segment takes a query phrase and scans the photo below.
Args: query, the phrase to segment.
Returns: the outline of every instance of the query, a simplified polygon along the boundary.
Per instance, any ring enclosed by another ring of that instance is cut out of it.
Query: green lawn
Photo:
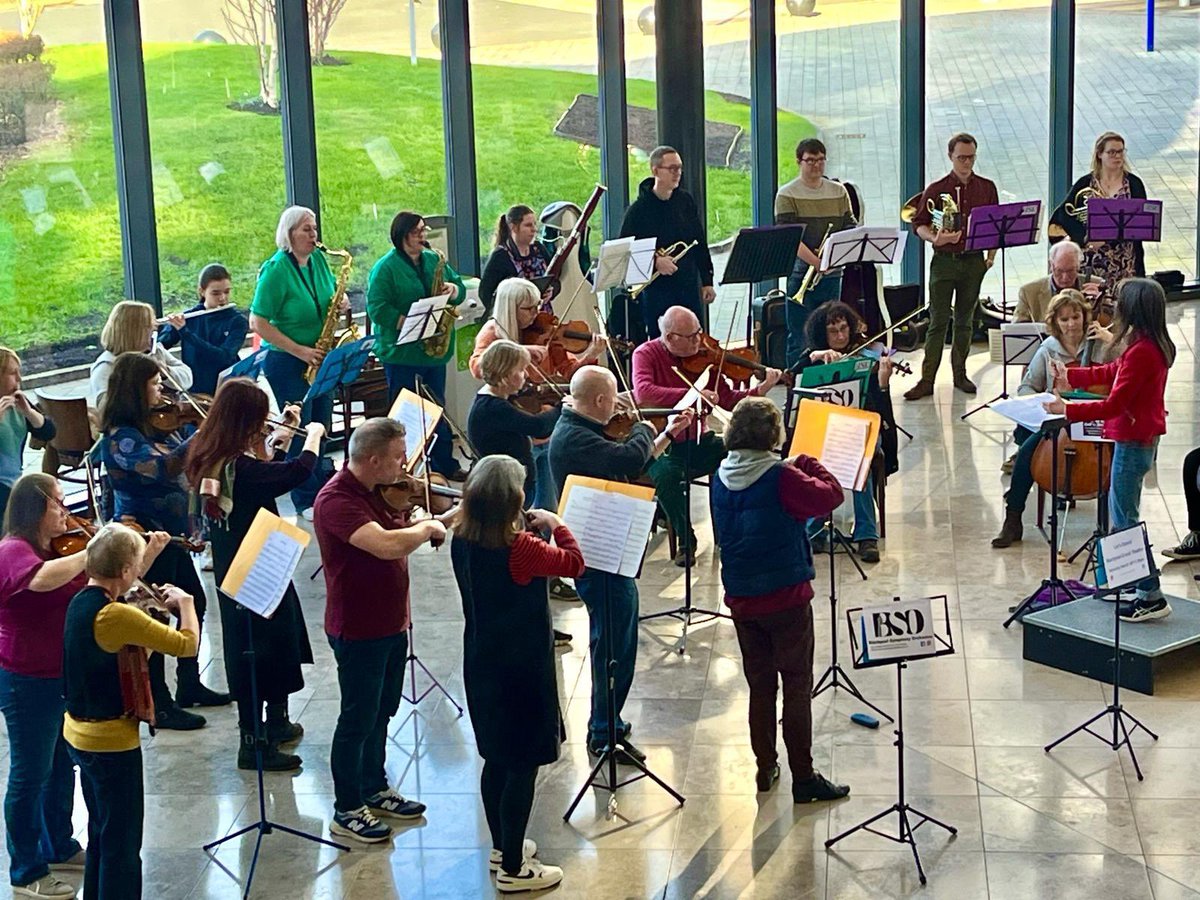
[[[250,47],[154,43],[146,47],[146,74],[164,302],[170,309],[191,296],[197,272],[207,261],[221,261],[235,273],[235,302],[248,306],[258,264],[273,252],[274,227],[284,199],[280,118],[230,110],[227,102],[252,96],[258,88]],[[56,66],[54,82],[63,106],[58,138],[30,148],[25,157],[3,163],[0,180],[0,341],[20,349],[95,332],[110,306],[123,295],[107,73],[103,46],[79,45],[52,48],[45,57]],[[446,210],[439,64],[380,54],[338,52],[349,65],[313,69],[324,238],[329,246],[355,248],[354,284],[363,284],[374,260],[389,248],[388,225],[396,210],[409,207],[432,215]],[[474,70],[480,213],[485,233],[508,204],[523,201],[536,208],[558,198],[584,202],[599,176],[599,150],[554,137],[552,127],[577,93],[596,91],[594,77],[554,71],[477,66]],[[716,170],[708,178],[710,239],[726,236],[750,221],[750,173]],[[815,132],[804,118],[779,113],[781,158],[788,159],[797,140]],[[708,118],[749,127],[749,108],[708,95]],[[648,81],[630,81],[629,103],[653,108],[656,88]],[[644,177],[646,163],[630,158],[633,183]]]

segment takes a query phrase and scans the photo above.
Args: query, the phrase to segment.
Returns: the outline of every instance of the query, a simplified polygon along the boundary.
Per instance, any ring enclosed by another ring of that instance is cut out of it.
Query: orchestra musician
[[[685,503],[685,481],[714,473],[725,454],[724,445],[718,436],[706,430],[701,420],[693,429],[678,433],[668,449],[650,464],[648,472],[656,487],[658,502],[677,536],[678,548],[674,562],[681,567],[687,565],[689,555],[694,561],[696,540]],[[663,313],[657,326],[661,336],[638,346],[632,357],[632,385],[636,401],[643,406],[673,409],[689,391],[688,384],[675,370],[683,359],[700,352],[702,329],[694,311],[681,306],[672,306]],[[734,390],[722,377],[701,393],[708,402],[729,410],[745,395],[765,396],[783,375],[778,369],[767,368],[762,383],[750,390]]]
[[[318,233],[315,212],[303,206],[289,206],[281,213],[275,236],[277,251],[260,268],[249,316],[249,327],[260,336],[268,352],[263,363],[263,370],[280,410],[290,404],[298,404],[306,397],[309,387],[305,374],[310,365],[319,365],[325,355],[317,346],[337,286],[325,254],[318,246]],[[311,478],[290,493],[297,514],[310,520],[313,501],[325,477],[319,464]],[[329,430],[332,414],[332,394],[327,394],[303,405],[300,422],[318,421]],[[289,450],[289,457],[301,453],[301,441],[295,440]]]
[[[995,182],[974,173],[977,156],[977,140],[966,132],[953,135],[947,143],[951,172],[926,187],[919,200],[912,222],[916,234],[933,247],[928,290],[931,314],[924,347],[924,358],[920,380],[903,395],[907,401],[932,396],[937,372],[941,362],[952,305],[954,322],[951,362],[954,387],[973,396],[978,390],[966,373],[966,361],[970,348],[982,279],[994,263],[996,251],[967,251],[965,240],[966,221],[972,209],[999,203]],[[930,204],[943,211],[948,207],[943,194],[956,206],[961,218],[953,231],[934,228]]]
[[[656,238],[655,270],[660,274],[639,296],[648,337],[659,337],[659,319],[670,306],[683,306],[701,318],[704,304],[711,303],[715,298],[713,265],[707,244],[706,231],[692,196],[680,187],[684,165],[680,155],[673,147],[660,146],[651,151],[649,162],[652,175],[640,183],[637,197],[625,212],[619,237]],[[665,252],[675,244],[693,242],[697,244],[677,259]]]
[[[186,364],[176,359],[159,343],[154,340],[156,334],[155,313],[150,305],[136,301],[123,300],[117,303],[110,312],[100,335],[102,351],[89,368],[89,406],[97,410],[102,408],[113,367],[118,356],[125,353],[148,353],[168,375],[167,383],[170,387],[188,390],[193,386],[193,373]]]
[[[1055,391],[1100,384],[1111,386],[1103,400],[1064,402],[1060,397],[1045,406],[1051,414],[1064,414],[1069,423],[1104,419],[1103,436],[1114,441],[1108,498],[1111,531],[1117,531],[1137,525],[1144,477],[1152,466],[1159,438],[1166,430],[1165,388],[1169,367],[1175,362],[1176,348],[1167,331],[1165,291],[1157,281],[1145,278],[1125,279],[1117,288],[1114,343],[1125,348],[1118,358],[1108,364],[1067,369],[1060,363],[1051,361]],[[1124,621],[1138,622],[1164,618],[1172,611],[1162,592],[1157,574],[1138,583],[1135,602],[1123,605],[1119,614]]]
[[[687,431],[695,420],[690,409],[676,416],[660,435],[654,425],[646,420],[635,423],[624,441],[609,440],[603,429],[612,420],[617,404],[617,381],[613,372],[598,366],[582,366],[570,381],[570,397],[555,427],[550,444],[551,467],[559,494],[570,474],[613,480],[628,480],[638,476],[650,460],[664,452],[673,439]],[[576,588],[588,611],[590,624],[589,649],[591,661],[592,691],[587,743],[589,754],[598,755],[608,741],[608,668],[601,649],[606,646],[604,601],[609,603],[615,671],[614,706],[618,720],[615,725],[620,750],[641,761],[646,756],[628,740],[633,726],[619,718],[632,683],[637,651],[638,595],[635,579],[589,568],[575,579]]]
[[[144,809],[140,723],[119,654],[125,648],[143,648],[183,659],[196,657],[199,640],[199,623],[192,596],[170,584],[161,589],[162,602],[179,617],[180,630],[175,631],[134,606],[119,601],[137,579],[147,547],[142,536],[122,524],[109,524],[100,529],[86,547],[87,585],[70,601],[65,620],[63,670],[65,704],[64,733],[72,760],[79,767],[82,790],[88,813],[88,838],[82,891],[89,900],[129,900],[142,897],[141,851]],[[144,671],[134,671],[132,693],[145,692]]]
[[[63,634],[69,601],[88,583],[84,573],[85,549],[60,555],[53,542],[69,530],[63,491],[54,476],[30,472],[15,482],[0,544],[0,711],[4,715],[9,744],[9,771],[4,806],[11,884],[14,896],[75,897],[75,888],[56,877],[63,871],[83,871],[85,854],[73,836],[72,812],[75,789],[74,770],[63,735]],[[168,540],[166,533],[152,533],[148,539],[144,565],[150,563]]]
[[[1018,302],[1013,315],[1013,322],[1045,322],[1052,298],[1061,291],[1071,289],[1079,291],[1093,304],[1101,295],[1101,279],[1094,276],[1082,277],[1080,271],[1083,259],[1083,252],[1078,245],[1071,241],[1062,241],[1051,246],[1049,254],[1049,275],[1027,283],[1019,289]]]
[[[168,316],[158,335],[159,345],[168,348],[180,344],[182,360],[192,371],[193,379],[192,387],[195,391],[210,395],[215,394],[219,374],[237,362],[249,328],[247,317],[234,306],[230,305],[231,287],[230,273],[222,264],[212,263],[202,268],[198,281],[199,301],[186,311]]]
[[[23,456],[27,438],[31,436],[37,440],[48,442],[56,436],[57,430],[53,422],[39,410],[29,396],[21,390],[21,361],[15,351],[0,345],[0,521],[2,521],[12,487],[22,474]]]
[[[749,726],[756,767],[756,788],[768,792],[779,779],[776,698],[779,681],[783,687],[783,735],[792,777],[793,801],[800,804],[847,797],[850,787],[832,783],[813,768],[811,711],[814,643],[811,582],[815,574],[812,549],[807,538],[805,521],[826,516],[842,501],[842,490],[835,478],[815,459],[801,454],[782,461],[776,451],[784,437],[779,407],[767,398],[746,397],[735,406],[724,439],[729,452],[712,481],[713,518],[721,549],[721,578],[742,653],[744,674],[749,688]]]
[[[1050,223],[1059,227],[1071,241],[1083,248],[1083,265],[1090,271],[1104,279],[1104,294],[1109,299],[1115,298],[1118,285],[1123,278],[1145,276],[1144,248],[1141,241],[1088,241],[1086,197],[1146,199],[1147,195],[1143,181],[1130,170],[1124,138],[1116,132],[1106,131],[1097,138],[1094,144],[1089,172],[1078,179],[1069,190],[1067,196],[1051,215]],[[1067,204],[1071,204],[1072,210],[1068,211]]]
[[[412,821],[424,815],[426,805],[406,799],[388,785],[385,763],[389,721],[397,710],[402,695],[410,618],[408,556],[425,543],[444,541],[447,527],[437,518],[415,522],[391,508],[375,488],[395,483],[405,471],[405,429],[398,421],[383,417],[369,419],[355,429],[349,441],[346,465],[324,486],[317,499],[314,524],[324,570],[326,590],[325,631],[334,655],[340,692],[340,710],[332,744],[330,764],[335,790],[335,805],[331,833],[365,843],[386,842],[393,830],[378,817]]]
[[[104,466],[115,520],[129,517],[144,528],[164,531],[175,537],[191,537],[193,530],[189,512],[189,491],[183,476],[183,460],[193,434],[183,439],[178,433],[158,434],[151,422],[151,410],[162,402],[162,377],[158,362],[150,355],[128,352],[115,359],[100,420],[101,435],[92,456]],[[150,655],[150,674],[159,729],[189,730],[204,727],[205,718],[187,711],[186,707],[227,705],[230,695],[216,692],[201,683],[196,655],[180,659],[177,667],[178,689],[174,700],[166,684],[162,654]],[[203,586],[188,551],[174,542],[163,549],[146,574],[152,582],[176,584],[194,598],[198,622],[203,622],[206,600]]]
[[[418,379],[444,407],[447,363],[454,353],[453,335],[440,356],[432,356],[425,341],[416,341],[397,346],[396,341],[409,310],[415,301],[432,296],[438,278],[451,306],[457,306],[466,299],[466,289],[460,276],[425,240],[428,229],[422,217],[415,212],[401,211],[393,219],[390,230],[392,249],[375,263],[369,275],[367,291],[367,311],[378,339],[374,349],[387,377],[390,404],[404,388],[416,392]],[[443,416],[435,430],[436,440],[429,455],[432,469],[452,480],[463,481],[465,472],[453,456],[452,433]]]
[[[531,282],[545,275],[554,254],[548,245],[537,239],[538,224],[534,210],[526,205],[513,205],[499,217],[493,240],[493,248],[484,265],[477,293],[488,315],[492,313],[498,287],[505,279],[520,278]],[[539,310],[551,311],[552,289],[548,286],[539,296]]]
[[[780,187],[774,200],[774,220],[777,225],[802,224],[806,225],[797,253],[795,264],[787,283],[787,292],[790,298],[797,294],[810,267],[820,265],[819,254],[825,235],[853,228],[856,224],[849,195],[844,184],[825,178],[827,153],[825,144],[814,137],[798,142],[795,157],[800,171],[795,179]],[[821,279],[805,293],[801,303],[790,300],[785,303],[785,314],[788,331],[786,357],[788,366],[798,365],[805,342],[805,324],[812,311],[825,302],[841,298],[842,277],[840,271],[822,274]]]
[[[510,401],[524,386],[530,359],[529,349],[506,339],[491,342],[482,355],[479,367],[484,384],[473,401],[467,419],[467,438],[480,456],[505,454],[519,461],[525,468],[524,492],[527,505],[541,509],[558,509],[558,496],[550,470],[548,452],[549,440],[561,411],[561,405],[548,405],[537,412],[526,411]],[[550,581],[551,596],[556,599],[574,601],[579,599],[577,593],[556,577]],[[572,638],[569,633],[555,630],[555,646],[568,646]]]
[[[1191,561],[1200,558],[1200,448],[1194,448],[1185,455],[1182,467],[1183,484],[1187,515],[1187,523],[1188,531],[1180,543],[1174,547],[1163,551],[1163,555],[1171,559],[1182,561]]]
[[[1091,315],[1091,305],[1081,292],[1068,289],[1056,294],[1044,319],[1048,332],[1027,368],[1017,391],[1017,396],[1028,396],[1054,389],[1050,363],[1056,362],[1066,366],[1088,366],[1092,364],[1092,342],[1086,339]],[[1034,481],[1032,462],[1034,454],[1044,435],[1017,424],[1013,436],[1018,449],[1008,465],[1012,475],[1009,488],[1005,495],[1005,517],[1000,533],[991,543],[992,548],[1002,549],[1022,540],[1023,534],[1022,516]]]
[[[556,762],[564,736],[547,602],[547,578],[580,576],[584,570],[583,555],[569,529],[555,512],[537,508],[524,515],[526,470],[515,460],[504,455],[487,455],[474,465],[464,487],[461,516],[455,527],[450,553],[465,617],[463,673],[467,704],[479,755],[485,760],[479,785],[492,841],[489,863],[500,891],[545,889],[562,881],[562,869],[536,860],[537,844],[525,837],[539,767]],[[552,534],[553,546],[524,525]]]
[[[220,385],[206,419],[190,443],[185,462],[185,479],[202,504],[207,536],[212,546],[215,583],[221,585],[260,508],[278,516],[276,499],[309,479],[316,465],[324,428],[318,421],[307,424],[303,451],[289,460],[282,449],[291,443],[291,433],[278,428],[267,438],[269,403],[266,393],[249,378],[233,378]],[[270,617],[256,617],[248,634],[245,616],[252,615],[219,589],[217,594],[222,627],[225,669],[230,692],[237,702],[240,739],[236,765],[242,770],[256,769],[256,749],[261,750],[264,770],[285,771],[299,768],[302,758],[279,748],[300,739],[304,728],[288,718],[288,696],[304,688],[302,665],[314,662],[298,594],[290,582],[278,607]],[[258,698],[251,697],[250,671],[245,655],[253,649]],[[265,734],[257,747],[256,734]],[[291,408],[298,421],[298,410]]]

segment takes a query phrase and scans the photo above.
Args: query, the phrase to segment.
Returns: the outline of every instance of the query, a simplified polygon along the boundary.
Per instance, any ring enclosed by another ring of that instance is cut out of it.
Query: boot
[[[280,751],[277,746],[263,740],[261,745],[262,753],[263,770],[276,772],[281,771],[291,771],[300,768],[302,761],[299,756]],[[241,729],[237,765],[239,769],[252,771],[256,770],[256,739],[253,733]]]
[[[198,661],[194,658],[180,658],[177,662],[177,682],[176,703],[184,709],[196,706],[227,706],[231,701],[230,694],[213,691],[200,682]]]
[[[293,743],[300,740],[304,733],[303,727],[298,723],[291,722],[288,716],[287,701],[282,701],[277,703],[271,702],[266,703],[266,734],[268,742],[275,745]]]
[[[1022,512],[1006,507],[1006,516],[999,535],[991,541],[992,547],[999,549],[1008,547],[1013,543],[1021,541],[1023,533]]]

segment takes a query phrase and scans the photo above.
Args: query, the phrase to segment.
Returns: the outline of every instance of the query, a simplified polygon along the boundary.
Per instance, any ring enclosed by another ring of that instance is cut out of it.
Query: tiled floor
[[[543,769],[530,830],[544,858],[567,871],[557,896],[840,898],[910,896],[973,898],[1200,898],[1200,680],[1194,655],[1162,681],[1158,696],[1127,695],[1128,707],[1162,735],[1158,743],[1135,739],[1146,780],[1137,782],[1127,757],[1083,736],[1046,755],[1043,744],[1104,707],[1103,685],[1021,660],[1021,628],[1002,629],[1007,607],[1045,575],[1048,548],[1030,522],[1024,543],[1001,553],[988,545],[1000,522],[1006,425],[988,411],[961,422],[958,415],[975,404],[941,384],[933,401],[897,405],[900,420],[915,436],[901,448],[901,472],[889,483],[886,551],[865,582],[839,560],[837,589],[843,603],[925,593],[948,594],[957,653],[908,668],[904,685],[909,801],[959,829],[954,839],[928,824],[916,832],[930,883],[921,889],[908,849],[871,835],[854,835],[827,853],[824,840],[895,801],[895,755],[891,730],[865,731],[847,718],[863,705],[826,692],[815,703],[815,756],[821,770],[852,785],[852,797],[835,805],[794,807],[787,778],[769,795],[756,796],[745,718],[747,698],[734,631],[727,621],[694,627],[684,656],[674,650],[680,627],[661,622],[642,630],[637,674],[626,713],[654,771],[688,798],[682,809],[647,780],[621,790],[616,818],[606,819],[604,795],[588,794],[568,824],[561,817],[589,770],[583,740],[590,684],[586,655],[586,612],[578,605],[555,603],[556,619],[576,636],[576,647],[559,655],[561,693],[570,738],[557,765]],[[470,897],[492,893],[485,859],[488,843],[476,786],[479,767],[470,726],[436,693],[398,715],[388,765],[402,792],[428,802],[428,817],[382,847],[341,854],[278,832],[265,838],[252,894],[264,898]],[[254,847],[253,835],[231,842],[210,862],[199,846],[256,819],[254,781],[234,766],[236,725],[232,710],[218,710],[198,734],[163,733],[145,742],[145,897],[239,897]],[[321,627],[322,595],[308,579],[319,561],[310,549],[297,578],[318,659],[291,708],[306,729],[301,774],[266,778],[269,817],[320,835],[327,830],[333,794],[327,761],[339,692]],[[1180,353],[1169,383],[1170,430],[1161,446],[1156,485],[1145,492],[1144,512],[1156,548],[1172,545],[1185,529],[1179,459],[1198,441],[1195,344],[1200,331],[1195,305],[1173,305],[1169,311]],[[416,651],[455,699],[462,700],[459,605],[445,549],[412,560]],[[667,609],[683,596],[683,578],[656,541],[639,582],[644,610]],[[890,669],[850,673],[867,697],[890,711],[895,708],[895,679]],[[698,605],[716,603],[718,578],[705,529],[694,589]],[[816,582],[818,669],[829,658],[828,568],[821,567]],[[998,391],[999,373],[979,347],[970,362],[985,399]],[[1077,546],[1089,532],[1094,504],[1082,502],[1067,523],[1067,546]],[[1168,591],[1196,597],[1189,566],[1172,563],[1163,574]],[[204,648],[207,660],[220,659],[219,623],[213,621]],[[210,664],[208,679],[223,684],[220,664]],[[7,771],[7,745],[0,742],[0,776]],[[85,829],[85,810],[79,799],[76,824]]]

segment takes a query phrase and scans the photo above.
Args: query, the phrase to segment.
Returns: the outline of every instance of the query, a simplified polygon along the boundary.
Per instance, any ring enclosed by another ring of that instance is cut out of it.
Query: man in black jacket
[[[654,264],[660,275],[639,297],[649,339],[659,338],[658,320],[669,307],[679,305],[691,310],[703,321],[702,303],[710,303],[716,298],[713,283],[713,264],[708,250],[705,227],[701,221],[693,197],[679,187],[683,169],[681,157],[673,147],[659,145],[650,154],[651,177],[640,182],[638,196],[624,215],[620,236],[641,238],[654,237],[659,251]],[[678,242],[687,243],[698,242],[677,261],[661,251]]]

